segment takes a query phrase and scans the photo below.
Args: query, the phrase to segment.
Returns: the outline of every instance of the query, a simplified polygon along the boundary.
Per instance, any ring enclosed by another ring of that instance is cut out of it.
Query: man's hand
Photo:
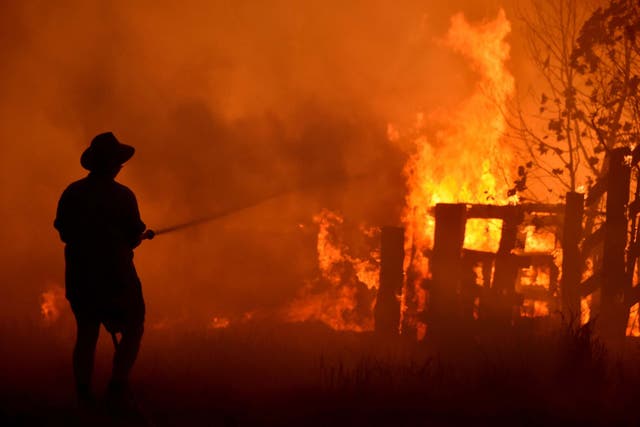
[[[144,231],[141,237],[141,240],[151,240],[155,237],[155,233],[153,230],[149,229],[148,229]]]

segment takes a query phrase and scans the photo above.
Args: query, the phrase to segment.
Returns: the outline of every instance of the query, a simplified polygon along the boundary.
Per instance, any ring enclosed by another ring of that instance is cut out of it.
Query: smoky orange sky
[[[160,228],[223,208],[252,201],[283,189],[305,188],[233,216],[181,232],[160,236],[136,249],[136,263],[146,297],[150,322],[182,318],[199,322],[213,315],[227,315],[278,307],[291,300],[305,281],[317,273],[313,216],[324,207],[341,212],[348,221],[372,225],[399,224],[404,194],[402,167],[407,156],[387,140],[386,123],[410,121],[418,111],[453,108],[472,91],[476,76],[462,57],[439,43],[454,13],[463,12],[471,22],[494,18],[502,6],[513,22],[512,2],[486,1],[158,1],[61,1],[7,1],[0,3],[0,81],[1,219],[0,278],[3,284],[2,313],[14,319],[39,319],[41,293],[54,284],[63,285],[63,247],[52,225],[58,198],[67,184],[87,174],[79,165],[80,154],[95,134],[109,130],[138,150],[118,179],[136,192],[144,222],[151,228]],[[530,76],[514,21],[510,68],[521,86]]]

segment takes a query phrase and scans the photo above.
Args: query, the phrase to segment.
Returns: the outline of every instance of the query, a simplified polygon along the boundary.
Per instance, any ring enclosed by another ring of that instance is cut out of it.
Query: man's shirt
[[[71,184],[63,193],[58,204],[57,214],[54,224],[65,244],[66,274],[66,295],[69,300],[79,302],[109,298],[134,290],[140,291],[140,285],[133,262],[133,250],[140,242],[140,237],[146,227],[141,220],[135,195],[126,187],[116,182],[110,177],[92,174]]]

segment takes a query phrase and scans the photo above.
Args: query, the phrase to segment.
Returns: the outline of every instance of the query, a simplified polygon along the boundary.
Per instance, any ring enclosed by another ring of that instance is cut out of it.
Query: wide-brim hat
[[[114,136],[112,132],[107,132],[99,134],[93,138],[89,147],[83,153],[80,160],[82,167],[90,171],[97,170],[106,170],[121,165],[130,159],[134,155],[135,151],[134,147],[122,143]]]

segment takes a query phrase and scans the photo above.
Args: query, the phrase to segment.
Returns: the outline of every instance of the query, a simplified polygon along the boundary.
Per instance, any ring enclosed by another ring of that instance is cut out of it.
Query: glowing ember
[[[590,321],[591,313],[592,296],[591,294],[583,298],[581,298],[581,311],[580,324],[583,325],[587,324]]]
[[[212,316],[207,324],[207,329],[224,329],[229,327],[233,325],[245,324],[253,320],[255,315],[255,311],[244,312],[241,316],[228,317],[219,315]]]
[[[231,323],[229,319],[225,317],[216,317],[214,316],[211,320],[209,324],[209,328],[212,329],[216,329],[227,328],[230,324]]]
[[[581,320],[581,325],[588,323],[591,318],[591,308],[592,304],[593,294],[588,295],[588,296],[581,298],[581,312],[580,316]],[[589,257],[585,262],[585,269],[582,275],[581,279],[582,283],[594,274],[594,268],[593,259]]]
[[[550,281],[550,272],[548,266],[530,266],[530,267],[521,269],[521,275],[520,282],[521,286],[539,286],[544,288],[547,290],[549,289]]]
[[[40,309],[43,320],[46,324],[50,324],[56,321],[60,317],[65,301],[64,289],[60,286],[55,284],[49,286],[49,289],[41,294],[41,302]]]
[[[541,317],[548,316],[550,312],[548,302],[544,301],[535,300],[529,299],[525,299],[521,308],[521,316],[526,317]]]
[[[480,298],[479,297],[475,297],[474,299],[473,308],[473,318],[476,320],[480,319],[479,318],[480,302]]]
[[[629,318],[626,331],[626,336],[640,337],[640,303],[636,303],[631,307],[630,312]]]

